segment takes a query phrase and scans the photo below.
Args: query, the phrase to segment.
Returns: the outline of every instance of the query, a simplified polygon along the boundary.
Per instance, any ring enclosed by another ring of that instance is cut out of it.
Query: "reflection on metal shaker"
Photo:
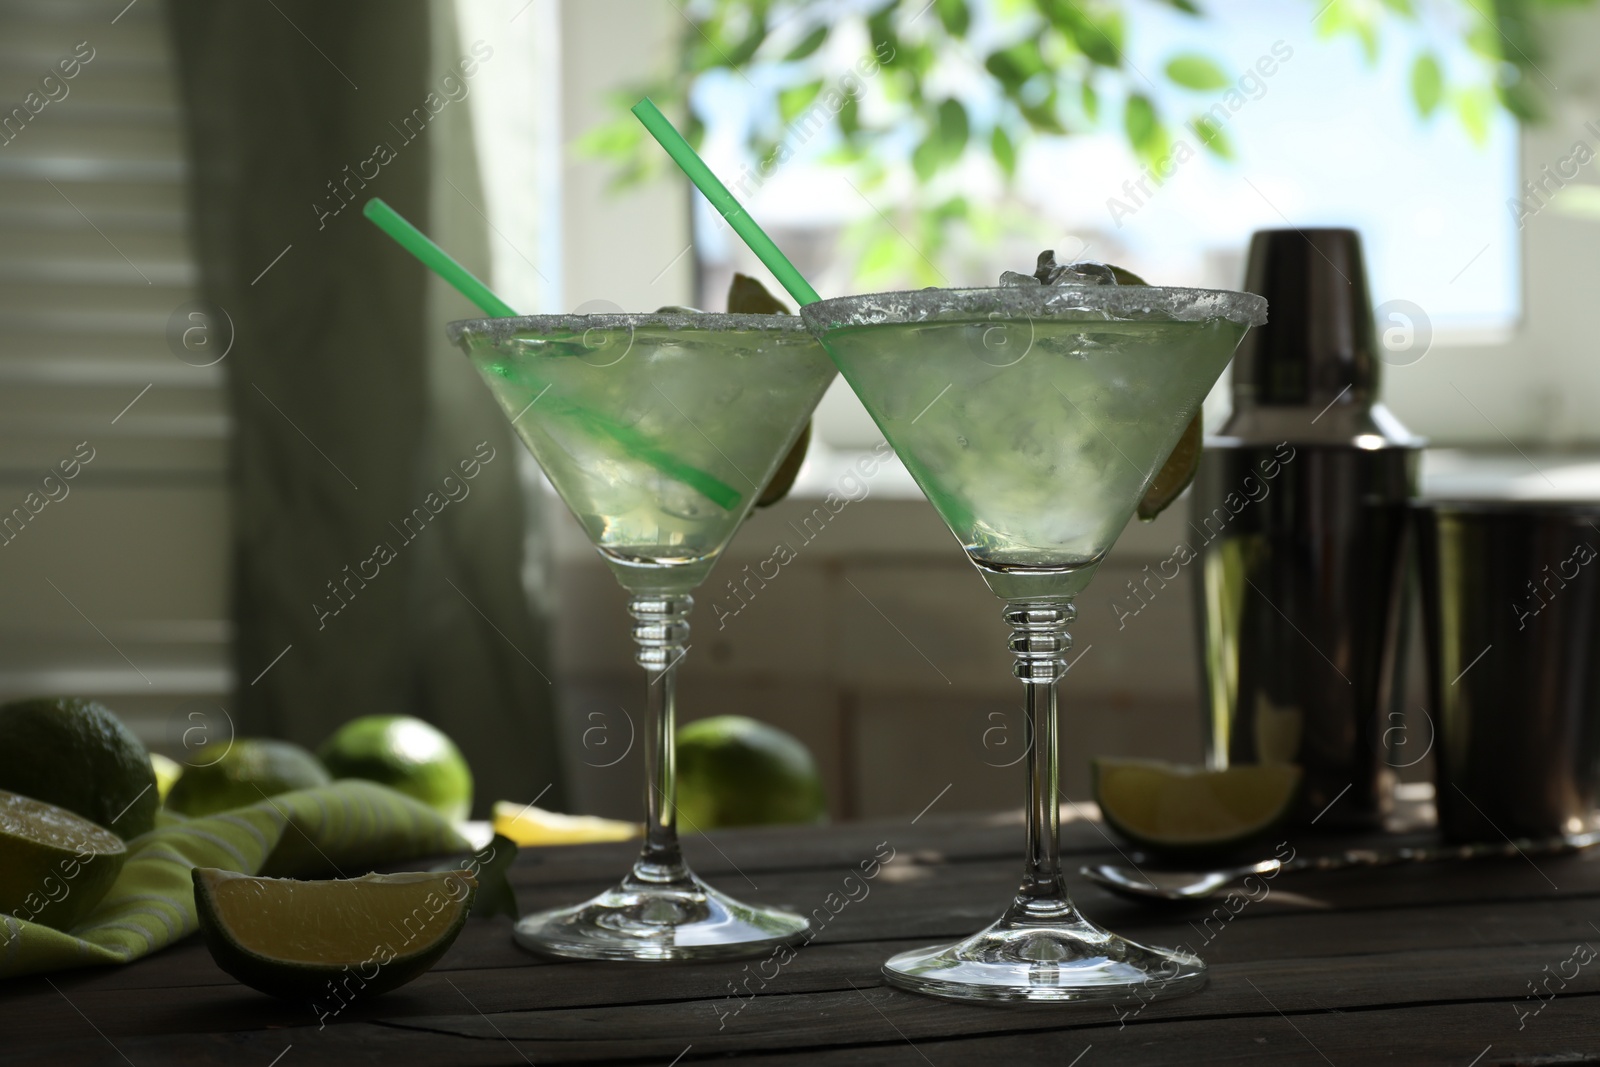
[[[1414,494],[1421,443],[1378,400],[1378,355],[1358,235],[1352,230],[1262,230],[1252,241],[1245,289],[1268,297],[1270,322],[1246,336],[1233,365],[1233,412],[1218,436],[1208,439],[1191,498],[1190,532],[1200,544],[1196,596],[1204,689],[1204,728],[1208,762],[1215,767],[1254,762],[1296,762],[1304,768],[1306,782],[1298,821],[1325,827],[1372,826],[1382,820],[1392,789],[1382,750],[1385,719],[1399,691],[1406,580],[1407,502]]]

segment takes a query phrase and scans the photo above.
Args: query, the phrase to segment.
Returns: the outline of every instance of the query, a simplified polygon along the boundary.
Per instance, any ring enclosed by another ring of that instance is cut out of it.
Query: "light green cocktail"
[[[808,921],[785,911],[742,904],[700,881],[685,864],[678,843],[674,744],[676,667],[687,649],[690,591],[703,581],[800,434],[835,370],[798,319],[780,315],[692,314],[503,317],[452,324],[450,334],[469,355],[514,427],[617,578],[629,592],[637,662],[648,671],[645,739],[648,770],[645,839],[640,857],[620,885],[582,904],[524,916],[514,928],[517,942],[538,952],[589,959],[662,960],[759,955],[806,932]]]
[[[1081,915],[1068,895],[1060,867],[1057,683],[1066,671],[1075,596],[1090,580],[1250,325],[1264,321],[1265,300],[1248,294],[1109,284],[1041,284],[1033,277],[1014,287],[871,294],[810,303],[801,312],[994,593],[1004,599],[1014,675],[1023,682],[1028,726],[1028,813],[1024,878],[1009,908],[989,927],[961,941],[902,952],[884,965],[886,979],[904,988],[957,1000],[1054,1002],[1176,995],[1203,986],[1206,965],[1192,953],[1144,946],[1103,930]]]
[[[1178,320],[1139,311],[1172,290],[1127,287],[1037,286],[981,290],[934,290],[849,297],[823,302],[831,324],[824,337],[842,372],[997,596],[1011,598],[1071,596],[1084,588],[1237,346],[1248,325],[1222,317]],[[806,311],[814,323],[822,312]]]
[[[701,583],[800,430],[832,373],[815,342],[795,318],[745,315],[608,315],[604,316],[540,316],[494,321],[469,332],[472,358],[508,418],[621,583],[631,591],[686,592]]]

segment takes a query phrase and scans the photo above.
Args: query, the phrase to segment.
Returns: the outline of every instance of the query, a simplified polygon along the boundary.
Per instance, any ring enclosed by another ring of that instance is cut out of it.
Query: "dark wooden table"
[[[1020,864],[1020,816],[928,817],[820,828],[725,832],[686,845],[697,870],[737,896],[830,916],[820,935],[756,995],[740,998],[756,963],[648,965],[546,961],[513,947],[506,919],[473,920],[441,964],[408,987],[346,1011],[321,1029],[305,1010],[268,999],[232,981],[193,940],[126,967],[62,973],[0,983],[0,1063],[305,1067],[312,1064],[542,1065],[564,1063],[688,1064],[704,1060],[765,1064],[1057,1065],[1256,1064],[1600,1064],[1600,958],[1579,966],[1575,946],[1600,944],[1600,854],[1282,877],[1254,902],[1160,913],[1122,902],[1074,879],[1075,896],[1090,916],[1118,931],[1155,944],[1190,944],[1212,965],[1207,989],[1173,1001],[1045,1008],[988,1008],[937,1001],[887,988],[878,965],[900,949],[973,932],[995,915],[1014,887]],[[631,858],[632,847],[609,845],[528,851],[512,876],[524,910],[575,901],[613,881]],[[1072,865],[1117,858],[1097,824],[1079,821],[1062,831]],[[896,856],[870,883],[846,882],[862,862],[889,848]],[[1347,842],[1302,836],[1293,845],[1310,852]]]

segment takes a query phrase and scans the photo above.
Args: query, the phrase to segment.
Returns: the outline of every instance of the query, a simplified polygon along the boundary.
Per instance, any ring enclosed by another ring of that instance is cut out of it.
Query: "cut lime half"
[[[332,1011],[353,999],[377,995],[405,984],[428,970],[452,944],[468,917],[478,883],[467,872],[374,874],[352,879],[305,881],[256,877],[212,868],[195,868],[192,872],[199,925],[217,965],[242,983],[274,996],[315,1005],[319,1011]]]
[[[1106,823],[1136,845],[1166,854],[1228,851],[1257,840],[1279,825],[1293,808],[1303,774],[1294,764],[1245,765],[1218,771],[1158,761],[1101,757],[1091,761],[1094,795]]]
[[[7,792],[0,792],[0,913],[66,930],[83,920],[112,886],[127,856],[120,837],[62,807]]]

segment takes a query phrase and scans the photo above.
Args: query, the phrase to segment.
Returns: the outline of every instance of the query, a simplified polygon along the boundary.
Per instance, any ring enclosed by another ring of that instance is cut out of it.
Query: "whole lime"
[[[465,759],[451,739],[433,725],[415,717],[398,715],[369,715],[345,723],[317,749],[318,756],[335,778],[359,778],[378,782],[429,805],[454,821],[467,818],[473,798],[473,776]]]
[[[728,715],[699,720],[680,729],[677,736],[677,787],[678,809],[682,828],[692,831],[724,827],[791,823],[816,823],[826,820],[826,803],[817,766],[808,748],[791,734],[744,716]]]
[[[0,705],[0,789],[66,808],[128,840],[152,829],[159,800],[148,750],[114,713],[98,703],[75,698],[33,698]]]
[[[12,793],[0,792],[0,913],[67,930],[89,914],[115,881],[128,853],[118,836],[66,809]]]
[[[249,805],[284,792],[327,785],[331,780],[330,775],[310,752],[299,745],[279,740],[240,738],[233,741],[219,757],[210,762],[188,765],[173,785],[165,802],[169,809],[191,817],[200,817]]]

